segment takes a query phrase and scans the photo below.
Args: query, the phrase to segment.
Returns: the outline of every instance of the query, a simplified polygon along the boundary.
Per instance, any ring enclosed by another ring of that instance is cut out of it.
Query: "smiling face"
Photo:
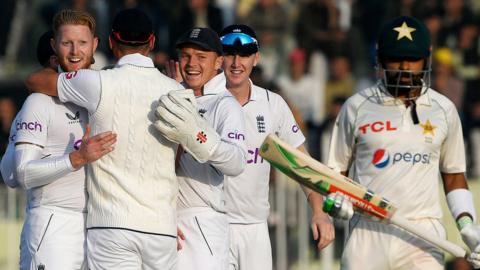
[[[98,40],[91,31],[89,27],[85,25],[67,24],[60,26],[54,40],[52,40],[52,46],[58,58],[58,61],[63,70],[68,72],[77,70],[89,68],[92,62],[94,53],[98,44]]]
[[[205,51],[199,46],[192,44],[188,44],[179,49],[179,59],[181,75],[185,83],[198,95],[201,91],[203,86],[210,80],[217,75],[217,72],[220,68],[223,61],[223,57],[216,54],[216,52],[209,51]]]
[[[251,73],[254,66],[258,63],[259,59],[259,52],[252,54],[248,55],[232,54],[227,54],[224,58],[223,67],[227,81],[227,86],[230,90],[230,88],[238,88],[249,85],[249,77]]]

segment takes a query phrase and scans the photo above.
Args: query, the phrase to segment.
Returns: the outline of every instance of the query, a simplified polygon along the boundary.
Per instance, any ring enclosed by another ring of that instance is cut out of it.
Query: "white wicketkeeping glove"
[[[341,193],[337,192],[336,193],[332,193],[328,195],[324,202],[323,209],[324,212],[328,213],[331,217],[341,219],[348,220],[352,217],[354,212],[352,203],[346,196]]]
[[[215,150],[220,140],[220,137],[213,128],[209,126],[205,119],[201,117],[198,111],[195,97],[191,89],[173,90],[160,98],[158,106],[156,110],[156,115],[159,119],[153,124],[168,140],[181,144],[183,148],[195,158],[198,162],[203,163],[210,159],[211,155]]]
[[[475,224],[473,222],[466,225],[461,229],[460,233],[465,244],[470,248],[471,252],[471,254],[467,257],[467,261],[470,262],[475,269],[480,269],[480,226]]]

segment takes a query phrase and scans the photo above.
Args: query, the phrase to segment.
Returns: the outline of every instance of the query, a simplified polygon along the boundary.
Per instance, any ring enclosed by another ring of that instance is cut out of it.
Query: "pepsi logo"
[[[379,149],[375,151],[373,155],[372,164],[377,168],[382,169],[380,168],[385,168],[388,164],[390,160],[390,155],[387,150],[383,149]]]

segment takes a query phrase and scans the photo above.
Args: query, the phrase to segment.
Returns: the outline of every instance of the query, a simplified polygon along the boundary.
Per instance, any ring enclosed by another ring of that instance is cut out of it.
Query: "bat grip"
[[[447,240],[434,236],[430,233],[418,226],[416,226],[409,221],[403,217],[399,216],[398,214],[394,214],[390,219],[390,223],[394,224],[403,229],[430,243],[435,246],[447,252],[456,257],[465,258],[468,256],[467,251],[461,247]]]

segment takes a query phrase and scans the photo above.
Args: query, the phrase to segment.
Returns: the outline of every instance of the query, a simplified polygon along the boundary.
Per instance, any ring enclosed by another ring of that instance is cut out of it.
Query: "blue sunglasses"
[[[231,46],[236,45],[239,43],[243,46],[244,45],[254,44],[258,44],[257,40],[254,38],[246,34],[242,33],[230,33],[220,37],[221,44],[223,45],[227,45]]]

